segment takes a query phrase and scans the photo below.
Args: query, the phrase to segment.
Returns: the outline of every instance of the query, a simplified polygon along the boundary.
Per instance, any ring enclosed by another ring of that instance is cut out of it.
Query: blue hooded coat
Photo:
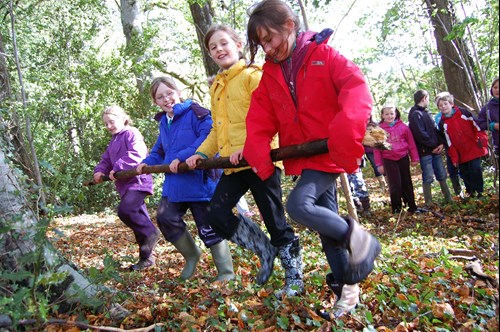
[[[164,164],[169,164],[176,159],[184,163],[186,159],[194,154],[199,146],[205,139],[211,130],[212,124],[212,120],[209,109],[208,110],[189,99],[173,106],[174,116],[172,122],[168,125],[168,118],[165,112],[160,112],[155,116],[155,120],[159,121],[159,135],[155,144],[152,149],[150,155],[142,161],[147,165]],[[211,171],[194,170],[179,174],[175,174],[165,173],[165,179],[163,185],[162,196],[167,198],[172,202],[191,202],[210,201],[218,181]]]

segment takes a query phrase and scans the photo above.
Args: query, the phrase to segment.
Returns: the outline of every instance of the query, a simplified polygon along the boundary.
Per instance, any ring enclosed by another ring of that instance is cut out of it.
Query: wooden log
[[[327,140],[323,139],[297,145],[293,145],[271,150],[270,154],[272,161],[279,161],[287,159],[305,157],[326,153],[328,152]],[[204,170],[209,169],[240,168],[249,166],[248,162],[243,158],[239,163],[235,165],[230,162],[228,157],[217,157],[219,158],[200,159],[197,163],[196,169]],[[169,164],[157,165],[146,166],[142,169],[144,174],[159,173],[171,173],[169,166]],[[115,178],[120,179],[139,175],[135,169],[125,171],[121,171],[114,174]],[[183,162],[178,165],[178,173],[183,173],[190,170],[187,164]],[[95,181],[86,181],[83,185],[87,186],[94,185]],[[104,176],[102,180],[107,181],[110,180],[108,176]]]
[[[328,153],[327,138],[306,143],[273,149],[270,154],[272,161],[279,161],[287,159],[307,157],[319,154]],[[369,127],[366,132],[363,141],[364,145],[383,150],[390,150],[391,146],[387,141],[387,137],[385,131],[378,127]],[[197,163],[196,169],[212,169],[239,168],[249,166],[248,162],[243,158],[238,164],[234,165],[230,162],[228,157],[220,157],[218,158],[200,159]],[[142,172],[146,174],[157,173],[171,173],[170,169],[168,164],[145,166]],[[135,169],[125,171],[121,171],[114,174],[115,178],[119,179],[123,178],[132,177],[138,175]],[[186,163],[180,163],[178,167],[178,172],[182,173],[190,170]],[[96,183],[93,180],[82,183],[86,186],[94,185]],[[102,176],[104,181],[110,181],[109,176]]]

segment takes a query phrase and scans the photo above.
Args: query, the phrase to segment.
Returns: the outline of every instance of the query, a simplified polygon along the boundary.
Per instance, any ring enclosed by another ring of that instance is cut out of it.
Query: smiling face
[[[161,110],[165,112],[171,116],[173,116],[173,105],[180,103],[180,98],[179,91],[172,89],[166,85],[161,82],[156,90],[154,100],[155,104],[160,107]]]
[[[113,135],[117,134],[123,130],[125,128],[126,124],[125,125],[126,119],[117,115],[113,114],[104,114],[103,117],[103,121],[107,130]]]
[[[265,54],[276,62],[281,62],[289,58],[293,51],[293,47],[296,39],[294,27],[294,23],[292,21],[288,21],[284,28],[282,32],[272,29],[267,29],[261,26],[262,27],[257,28],[257,33],[259,40],[259,42]]]
[[[220,68],[224,70],[228,69],[237,62],[239,61],[241,50],[242,52],[242,42],[235,42],[227,32],[221,30],[217,30],[210,38],[208,44],[208,48],[210,55],[215,62]]]
[[[392,108],[383,108],[381,116],[385,123],[390,124],[396,119],[396,113],[395,109],[391,107]]]

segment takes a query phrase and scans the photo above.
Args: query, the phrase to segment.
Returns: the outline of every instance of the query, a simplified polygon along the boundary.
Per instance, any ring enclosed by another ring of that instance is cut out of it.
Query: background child
[[[359,301],[359,287],[357,283],[367,277],[374,267],[374,261],[381,249],[378,240],[360,227],[354,219],[338,216],[335,188],[335,181],[341,172],[353,173],[357,170],[364,153],[362,142],[372,105],[372,99],[364,77],[358,67],[326,43],[333,30],[327,29],[319,33],[300,30],[300,20],[287,3],[281,0],[263,0],[252,7],[247,27],[247,33],[252,63],[260,46],[266,55],[262,79],[258,88],[254,91],[246,122],[247,126],[247,138],[244,149],[244,156],[260,179],[266,181],[273,176],[275,169],[270,156],[270,148],[267,143],[278,133],[281,147],[309,142],[314,140],[328,138],[329,153],[307,157],[284,160],[286,175],[301,175],[289,196],[286,207],[290,217],[295,221],[319,233],[326,256],[332,272],[326,282],[337,296],[335,315],[340,315],[354,308]]]
[[[439,125],[439,129],[446,137],[448,152],[454,166],[458,167],[468,193],[472,196],[482,197],[483,189],[483,179],[481,163],[481,157],[487,155],[488,138],[486,133],[480,129],[476,119],[469,111],[459,108],[453,104],[453,96],[447,92],[442,92],[436,96],[436,103],[442,115]]]
[[[301,250],[298,238],[286,220],[282,203],[281,170],[273,164],[268,178],[263,182],[249,167],[234,169],[225,169],[217,187],[211,202],[209,217],[210,223],[215,230],[224,237],[247,249],[254,251],[260,259],[261,266],[257,276],[257,283],[264,284],[271,276],[275,255],[279,254],[285,273],[285,284],[283,289],[277,292],[278,297],[284,294],[289,296],[298,294],[303,291]],[[257,66],[247,66],[242,54],[243,43],[235,31],[227,26],[215,25],[208,30],[205,36],[205,45],[213,59],[221,69],[210,89],[212,110],[214,122],[211,132],[195,154],[186,161],[191,168],[195,167],[197,159],[213,157],[217,152],[222,157],[228,157],[235,166],[242,158],[242,151],[246,136],[245,121],[252,93],[259,83],[262,73]],[[270,240],[259,227],[245,216],[233,214],[232,209],[249,188],[272,240]],[[270,149],[272,138],[263,145]]]
[[[408,116],[410,128],[418,150],[422,175],[422,182],[425,204],[428,208],[434,206],[432,195],[432,183],[435,177],[438,181],[446,203],[452,203],[451,193],[446,181],[446,172],[441,155],[444,149],[444,143],[439,136],[437,128],[434,120],[428,111],[429,101],[429,93],[425,90],[418,90],[414,95],[414,101],[415,105],[411,108]]]
[[[381,173],[387,174],[390,196],[392,212],[397,214],[401,211],[404,201],[408,206],[408,211],[412,213],[417,211],[415,200],[413,187],[410,170],[410,156],[412,166],[416,166],[419,161],[418,152],[410,128],[400,120],[400,111],[394,106],[384,106],[381,111],[381,116],[382,120],[380,127],[388,133],[388,143],[392,145],[392,150],[375,150],[375,162]]]
[[[452,187],[456,196],[461,196],[459,197],[463,198],[462,187],[460,183],[460,175],[458,167],[455,167],[452,162],[447,149],[445,149],[446,165],[446,170],[447,168],[448,175],[452,183]],[[434,118],[436,125],[437,126],[438,126],[442,116],[441,112],[438,112],[435,116]]]
[[[478,115],[478,124],[482,130],[489,130],[492,136],[494,152],[496,156],[497,162],[497,166],[498,168],[499,145],[499,82],[499,78],[496,78],[493,82],[491,86],[490,92],[492,97],[484,107],[481,110]]]
[[[369,161],[372,168],[375,176],[379,184],[380,188],[384,191],[386,190],[387,184],[386,178],[383,174],[379,172],[378,168],[376,165],[374,155],[374,148],[364,145],[365,153],[365,155],[368,160]],[[367,127],[367,129],[371,127],[376,127],[379,125],[378,124],[374,122],[374,121],[371,115]]]
[[[128,114],[120,107],[115,105],[107,108],[103,114],[103,119],[106,129],[112,134],[112,138],[100,161],[95,167],[93,176],[96,183],[103,182],[102,177],[108,174],[111,180],[115,181],[115,185],[121,199],[118,208],[118,216],[134,233],[139,249],[139,262],[130,266],[130,270],[143,270],[156,264],[153,251],[159,239],[160,233],[150,219],[144,199],[153,193],[153,183],[151,175],[140,175],[133,177],[121,179],[116,179],[113,173],[135,168],[147,155],[147,147],[142,136],[137,128],[131,126],[132,122]]]
[[[162,110],[154,117],[159,123],[159,135],[150,155],[137,167],[137,172],[141,173],[144,165],[169,164],[172,174],[165,174],[162,195],[157,214],[157,223],[166,240],[172,243],[185,259],[185,265],[179,277],[184,280],[191,278],[201,255],[201,250],[195,243],[183,219],[188,209],[192,214],[197,227],[200,238],[211,252],[218,273],[217,280],[228,280],[234,278],[232,259],[227,241],[218,236],[208,223],[207,218],[209,207],[209,203],[215,189],[217,179],[213,176],[214,172],[210,171],[197,170],[178,174],[178,165],[192,155],[207,136],[212,125],[212,119],[208,110],[189,99],[183,101],[180,96],[180,92],[173,79],[166,77],[158,77],[151,83],[150,92],[153,102]]]

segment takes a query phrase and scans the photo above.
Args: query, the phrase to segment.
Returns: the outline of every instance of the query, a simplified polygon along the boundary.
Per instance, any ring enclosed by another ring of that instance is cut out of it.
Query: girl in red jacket
[[[438,126],[441,133],[444,133],[447,143],[448,153],[454,166],[458,167],[466,188],[467,193],[472,197],[474,196],[481,197],[484,187],[481,163],[481,157],[487,155],[488,138],[486,132],[482,131],[477,123],[477,119],[467,110],[461,109],[454,105],[454,98],[449,92],[442,92],[435,97],[436,104],[442,114],[442,116]]]
[[[258,176],[264,180],[273,174],[274,168],[270,155],[269,143],[274,135],[278,134],[281,147],[309,142],[320,139],[328,138],[329,153],[309,157],[289,159],[284,161],[286,175],[301,175],[288,198],[286,208],[291,219],[319,233],[326,256],[332,272],[327,277],[327,282],[337,296],[335,316],[340,315],[354,308],[359,301],[359,288],[357,284],[372,271],[375,259],[381,249],[378,240],[360,227],[354,219],[338,215],[335,182],[341,172],[353,173],[358,169],[364,152],[362,141],[372,106],[372,99],[365,79],[358,67],[326,43],[333,30],[328,29],[319,33],[300,30],[300,20],[287,3],[281,0],[263,0],[251,8],[247,29],[247,36],[251,57],[250,63],[254,61],[258,48],[262,47],[266,55],[262,79],[253,94],[246,122],[247,135],[243,155]]]
[[[416,166],[419,161],[418,151],[410,128],[400,120],[400,111],[394,106],[386,106],[382,108],[381,115],[383,121],[379,126],[388,133],[388,141],[391,145],[393,149],[384,151],[374,149],[375,162],[380,172],[387,175],[389,187],[391,206],[393,213],[399,213],[402,208],[402,201],[408,205],[408,211],[412,213],[417,211],[410,170],[410,156],[412,166]]]

